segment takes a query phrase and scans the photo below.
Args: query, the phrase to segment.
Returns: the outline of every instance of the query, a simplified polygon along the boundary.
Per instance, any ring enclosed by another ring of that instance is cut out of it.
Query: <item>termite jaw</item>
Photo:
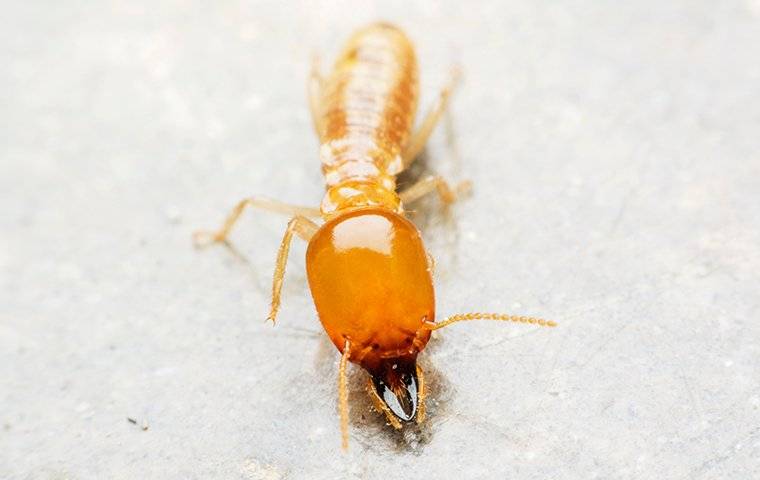
[[[372,393],[380,403],[380,408],[389,416],[389,420],[393,424],[390,414],[398,420],[394,423],[403,422],[413,422],[418,413],[420,405],[420,387],[417,372],[416,355],[412,357],[401,357],[383,360],[378,368],[370,372]]]

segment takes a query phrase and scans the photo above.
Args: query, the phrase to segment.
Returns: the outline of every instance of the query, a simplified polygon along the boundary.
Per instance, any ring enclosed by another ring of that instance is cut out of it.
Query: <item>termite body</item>
[[[424,322],[434,320],[434,291],[426,253],[419,232],[403,215],[403,204],[396,190],[396,176],[405,168],[404,151],[411,133],[417,106],[418,88],[417,60],[411,43],[401,31],[390,25],[376,24],[356,33],[349,41],[320,90],[315,113],[315,125],[321,144],[320,154],[327,187],[320,212],[327,220],[308,245],[306,265],[310,289],[323,326],[337,348],[343,353],[348,340],[351,351],[348,359],[363,366],[372,376],[374,389],[394,415],[405,422],[417,417],[419,388],[416,364],[417,353],[423,349],[431,334]]]
[[[254,197],[239,202],[219,231],[196,233],[197,244],[225,241],[231,229],[246,206],[251,205],[294,215],[289,223],[277,256],[269,320],[274,320],[280,304],[280,292],[291,239],[294,233],[308,242],[306,261],[308,282],[321,323],[341,355],[339,388],[343,446],[347,446],[347,413],[346,362],[357,363],[370,374],[370,391],[376,405],[397,429],[405,422],[420,422],[424,417],[425,377],[415,361],[430,339],[431,331],[457,321],[481,319],[513,321],[550,326],[555,323],[533,318],[499,314],[458,314],[436,324],[432,265],[418,230],[404,215],[404,205],[436,190],[444,204],[453,202],[459,189],[452,189],[441,177],[429,177],[403,191],[396,191],[396,177],[417,157],[447,105],[455,78],[443,91],[418,128],[413,129],[419,93],[417,61],[412,44],[400,29],[385,23],[375,23],[356,32],[347,43],[330,74],[323,78],[315,67],[310,78],[310,108],[319,140],[322,169],[327,189],[318,210]],[[306,217],[320,217],[324,222],[320,227]]]

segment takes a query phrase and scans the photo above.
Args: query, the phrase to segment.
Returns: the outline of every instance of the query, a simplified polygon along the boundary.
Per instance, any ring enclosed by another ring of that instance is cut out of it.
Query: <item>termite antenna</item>
[[[439,322],[425,321],[425,327],[431,330],[437,330],[456,322],[476,320],[490,320],[505,321],[535,325],[546,327],[557,327],[557,322],[531,317],[505,314],[495,313],[488,313],[475,312],[471,313],[465,313],[452,315]]]
[[[348,424],[349,420],[348,415],[349,412],[348,397],[347,374],[346,376],[347,363],[350,353],[350,342],[346,340],[340,362],[339,373],[339,407],[342,441],[342,447],[344,451],[348,451],[349,441],[349,437]]]

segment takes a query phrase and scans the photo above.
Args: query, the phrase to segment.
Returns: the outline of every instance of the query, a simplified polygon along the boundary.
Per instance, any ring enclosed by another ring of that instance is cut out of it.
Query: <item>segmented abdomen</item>
[[[364,28],[353,35],[337,61],[333,70],[322,87],[320,110],[322,130],[319,134],[322,142],[320,154],[328,190],[322,204],[323,214],[328,215],[347,208],[374,205],[400,210],[401,206],[395,191],[395,177],[403,168],[401,153],[410,133],[416,109],[418,86],[416,58],[411,43],[401,31],[391,25],[379,23]]]

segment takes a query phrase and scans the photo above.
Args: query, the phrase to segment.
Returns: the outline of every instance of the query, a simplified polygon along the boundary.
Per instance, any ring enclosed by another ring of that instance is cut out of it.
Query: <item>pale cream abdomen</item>
[[[407,37],[398,28],[379,22],[359,31],[349,41],[323,85],[318,113],[322,118],[322,130],[319,134],[322,141],[320,156],[328,190],[321,205],[323,215],[330,216],[340,210],[357,207],[379,206],[400,212],[401,206],[395,191],[395,177],[403,168],[401,152],[410,134],[416,112],[418,88],[417,65],[413,48]]]

